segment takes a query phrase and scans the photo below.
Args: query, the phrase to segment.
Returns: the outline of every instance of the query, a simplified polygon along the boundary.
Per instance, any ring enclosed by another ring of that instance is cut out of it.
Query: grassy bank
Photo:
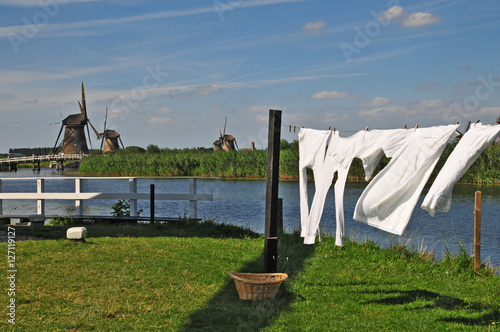
[[[194,149],[148,149],[140,152],[135,148],[104,156],[98,155],[83,159],[78,172],[83,175],[114,175],[137,176],[205,176],[235,178],[265,178],[267,170],[267,150],[220,152],[214,152],[210,149],[199,148]],[[500,144],[493,144],[484,152],[463,177],[461,181],[465,183],[500,183]],[[280,156],[280,178],[297,180],[299,176],[299,153],[297,140],[289,144],[286,140],[282,140]],[[364,172],[361,160],[355,159],[350,167],[349,180],[355,180],[364,181]],[[453,143],[447,146],[431,177],[435,177],[457,144]],[[374,176],[388,163],[390,159],[383,157],[374,173]],[[312,172],[308,169],[308,176],[312,180]]]
[[[336,247],[330,236],[314,246],[305,246],[297,234],[279,235],[278,271],[289,273],[289,278],[281,287],[276,299],[253,303],[239,300],[234,285],[227,272],[263,272],[263,239],[250,231],[207,223],[197,223],[185,221],[177,224],[148,226],[87,225],[90,238],[83,244],[55,238],[65,235],[65,227],[53,227],[32,233],[29,229],[17,227],[15,232],[43,236],[49,235],[55,239],[40,241],[16,241],[16,325],[12,327],[7,322],[6,315],[2,315],[1,328],[19,331],[126,331],[130,330],[195,331],[423,331],[460,331],[493,330],[500,322],[500,278],[487,269],[474,274],[471,259],[465,251],[456,257],[445,257],[439,261],[429,254],[422,255],[398,244],[382,249],[376,244],[347,241],[344,248]],[[2,292],[1,301],[7,303],[7,292]],[[8,245],[3,243],[0,247],[5,254]],[[7,271],[5,258],[0,266]],[[4,278],[4,290],[8,286]]]

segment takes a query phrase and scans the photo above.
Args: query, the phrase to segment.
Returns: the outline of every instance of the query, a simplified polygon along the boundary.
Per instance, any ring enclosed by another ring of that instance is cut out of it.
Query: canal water
[[[416,206],[406,230],[402,236],[396,236],[356,221],[352,219],[354,208],[358,199],[367,183],[347,183],[344,196],[346,231],[350,238],[358,241],[373,240],[384,246],[400,242],[414,249],[432,251],[439,257],[445,254],[447,249],[453,254],[457,253],[462,245],[472,254],[473,250],[474,222],[474,193],[478,190],[482,192],[482,219],[481,258],[495,266],[500,268],[500,186],[482,185],[455,185],[451,210],[447,213],[438,213],[433,217],[419,207],[428,188],[425,188],[419,202]],[[266,184],[264,180],[231,180],[216,178],[199,178],[197,182],[197,193],[211,193],[215,196],[212,202],[198,201],[198,217],[218,222],[246,227],[260,233],[264,233],[265,192]],[[297,181],[282,181],[279,185],[279,195],[283,200],[283,215],[285,232],[300,230],[299,185]],[[150,184],[155,184],[155,193],[189,193],[189,182],[187,178],[138,178],[138,192],[149,193]],[[83,192],[128,192],[129,184],[127,180],[101,180],[83,181]],[[189,215],[189,202],[179,201],[156,201],[155,212],[157,216],[172,217]],[[323,233],[335,234],[335,216],[333,186],[327,198],[320,226]],[[5,214],[12,213],[27,214],[36,213],[36,201],[24,201],[4,200],[3,209]],[[100,200],[92,200],[84,202],[84,214],[93,215],[110,215],[114,201]],[[55,214],[74,214],[74,201],[57,201],[46,200],[46,215]],[[36,180],[28,181],[2,181],[3,192],[36,192]],[[29,170],[20,170],[16,173],[0,172],[1,178],[32,177],[59,177],[63,174],[53,170],[43,169],[40,173]],[[74,192],[74,180],[46,180],[45,185],[45,192]],[[141,215],[148,216],[150,211],[149,200],[138,201],[138,208],[144,211]],[[309,182],[308,187],[310,200],[314,194],[314,184]]]

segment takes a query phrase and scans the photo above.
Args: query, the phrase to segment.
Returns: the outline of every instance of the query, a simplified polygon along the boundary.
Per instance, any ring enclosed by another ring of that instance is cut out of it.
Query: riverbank
[[[138,149],[126,150],[106,155],[96,155],[83,159],[79,169],[79,174],[84,175],[113,176],[117,175],[124,176],[197,176],[235,178],[262,179],[266,177],[267,169],[267,150],[219,152],[215,152],[210,149],[199,148],[195,149],[156,149],[152,152],[137,152]],[[500,184],[500,144],[493,144],[485,151],[459,181],[465,183]],[[280,179],[285,180],[299,180],[299,153],[297,140],[291,143],[282,140],[280,156]],[[364,172],[361,160],[355,158],[349,170],[348,181],[364,181]],[[449,143],[431,176],[431,180],[434,179],[457,143]],[[383,157],[375,171],[374,176],[389,162],[388,158]],[[313,177],[312,171],[308,169],[308,176],[311,181]]]
[[[263,272],[263,238],[247,230],[231,228],[224,232],[224,226],[209,223],[181,223],[168,225],[137,225],[133,226],[87,225],[89,236],[86,243],[71,243],[64,239],[16,242],[16,324],[12,327],[5,318],[0,325],[13,331],[30,330],[95,330],[242,331],[293,331],[298,329],[316,331],[376,330],[393,331],[449,330],[470,331],[494,329],[500,322],[500,278],[486,267],[474,274],[471,257],[464,251],[455,257],[448,256],[438,261],[431,253],[419,253],[397,243],[384,250],[373,242],[358,243],[347,240],[345,247],[335,247],[333,238],[326,236],[321,243],[311,246],[303,245],[299,234],[280,234],[278,242],[278,272],[286,272],[289,277],[282,285],[274,301],[251,302],[239,300],[233,281],[227,276],[229,272]],[[65,234],[65,227],[46,227],[46,234]],[[32,231],[16,227],[16,234]],[[8,244],[0,244],[5,252]],[[38,271],[29,274],[22,271]]]

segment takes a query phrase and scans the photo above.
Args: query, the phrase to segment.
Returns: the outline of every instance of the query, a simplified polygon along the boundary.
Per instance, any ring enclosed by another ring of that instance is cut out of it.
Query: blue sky
[[[54,146],[62,118],[79,112],[80,86],[84,81],[89,119],[102,132],[105,110],[109,107],[108,128],[119,132],[125,145],[171,147],[211,147],[228,117],[226,133],[234,135],[240,148],[249,147],[252,140],[259,149],[267,146],[268,109],[273,108],[283,110],[282,138],[293,141],[298,133],[288,133],[288,125],[325,129],[331,126],[347,135],[366,128],[393,128],[460,123],[481,119],[483,123],[493,123],[500,114],[500,2],[492,0],[480,1],[349,1],[303,0],[217,0],[173,1],[105,0],[0,0],[0,153],[15,147]],[[92,135],[93,147],[100,145]]]

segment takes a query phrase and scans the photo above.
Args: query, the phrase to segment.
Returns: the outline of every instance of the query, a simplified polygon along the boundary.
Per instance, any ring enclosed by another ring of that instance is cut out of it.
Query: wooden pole
[[[475,195],[475,201],[474,224],[474,269],[477,273],[479,271],[481,263],[480,257],[481,241],[481,192],[476,190]]]
[[[154,184],[150,184],[150,224],[154,224],[155,222],[155,186]]]
[[[265,237],[264,258],[267,273],[276,272],[277,264],[277,247],[278,201],[279,167],[280,145],[281,124],[282,112],[279,110],[269,110],[268,152],[267,169],[266,196],[265,221]]]
[[[278,210],[277,223],[277,227],[278,231],[283,232],[283,200],[282,198],[278,198]]]

